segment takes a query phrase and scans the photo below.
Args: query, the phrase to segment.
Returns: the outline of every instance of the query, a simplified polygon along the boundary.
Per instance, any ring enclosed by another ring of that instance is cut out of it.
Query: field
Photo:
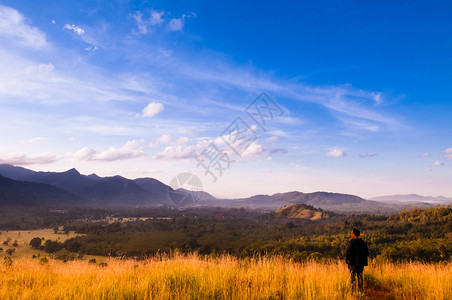
[[[202,257],[194,254],[176,254],[171,256],[155,257],[140,261],[108,258],[104,264],[94,264],[79,260],[66,262],[51,260],[47,262],[37,259],[23,258],[15,259],[10,266],[0,264],[0,299],[356,299],[360,298],[373,299],[451,299],[452,291],[452,263],[434,264],[410,263],[403,264],[381,263],[372,262],[365,270],[366,294],[352,294],[348,283],[349,277],[345,264],[341,261],[297,263],[279,256],[241,259],[226,255]]]
[[[12,256],[13,258],[24,257],[30,257],[33,255],[45,255],[45,251],[36,250],[29,246],[30,239],[37,237],[44,238],[44,240],[52,240],[56,241],[63,242],[68,239],[78,236],[82,236],[82,234],[77,234],[73,231],[66,233],[61,232],[55,233],[53,229],[41,229],[37,230],[18,230],[0,231],[0,248],[4,248],[0,253],[4,253],[7,249],[12,248],[16,249]],[[8,239],[10,240],[7,246],[2,243]],[[16,240],[18,245],[14,248],[13,244]]]

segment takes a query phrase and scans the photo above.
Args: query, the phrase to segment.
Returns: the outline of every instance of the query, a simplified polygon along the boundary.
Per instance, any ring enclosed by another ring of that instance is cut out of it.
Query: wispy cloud
[[[149,21],[150,25],[154,26],[162,24],[164,22],[163,17],[164,13],[163,9],[162,11],[155,10],[153,9],[150,14],[150,19]]]
[[[360,156],[358,157],[363,158],[369,158],[377,156],[377,153],[362,153],[358,155]]]
[[[28,24],[24,16],[16,10],[12,8],[0,5],[0,36],[6,40],[10,39],[16,42],[25,46],[36,48],[41,48],[47,45],[46,37],[44,33],[38,29]]]
[[[445,158],[449,160],[452,159],[452,148],[449,148],[443,151],[444,155],[445,153]]]
[[[431,156],[431,154],[429,153],[424,153],[419,156],[422,157],[422,158]]]
[[[45,142],[49,140],[48,138],[40,137],[37,137],[33,138],[29,140],[28,139],[28,143],[33,144]]]
[[[196,17],[195,13],[191,12],[184,14],[179,18],[172,18],[164,17],[167,15],[164,10],[156,10],[152,9],[149,15],[149,17],[145,17],[141,11],[136,12],[132,17],[135,19],[138,29],[139,33],[144,34],[148,34],[152,27],[162,26],[160,25],[166,24],[166,28],[170,31],[180,31],[184,28],[186,18]]]
[[[174,18],[169,20],[168,29],[172,31],[178,31],[182,30],[182,29],[184,25],[184,18]]]

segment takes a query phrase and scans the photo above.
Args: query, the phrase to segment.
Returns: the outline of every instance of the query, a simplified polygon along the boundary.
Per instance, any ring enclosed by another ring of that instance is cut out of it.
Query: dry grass
[[[345,264],[340,261],[326,263],[310,262],[301,264],[279,257],[265,257],[257,259],[238,259],[228,256],[221,256],[217,258],[202,258],[196,255],[176,255],[172,257],[142,261],[106,259],[108,266],[103,267],[83,261],[64,262],[52,260],[42,265],[36,260],[26,258],[16,259],[11,267],[0,265],[0,299],[354,299],[350,292],[348,281],[349,277]],[[398,298],[409,299],[448,299],[452,293],[452,264],[440,265],[410,264],[398,266],[386,263],[369,267],[364,271],[373,288],[382,286]]]

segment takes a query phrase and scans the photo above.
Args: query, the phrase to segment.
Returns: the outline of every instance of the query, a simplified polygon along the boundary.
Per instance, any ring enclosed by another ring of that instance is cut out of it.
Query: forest
[[[96,255],[116,257],[133,257],[137,259],[174,252],[190,253],[195,252],[202,255],[229,254],[238,257],[249,257],[259,255],[282,255],[297,261],[302,261],[310,259],[323,260],[343,258],[352,228],[356,227],[361,230],[363,239],[368,243],[371,257],[395,262],[406,261],[439,262],[451,260],[452,246],[452,206],[437,206],[429,209],[411,209],[387,216],[377,215],[343,215],[324,212],[325,218],[317,220],[278,217],[276,213],[263,213],[242,209],[196,208],[181,210],[167,208],[142,210],[87,210],[53,213],[43,211],[32,217],[27,217],[10,214],[0,224],[1,230],[28,229],[47,226],[62,234],[74,231],[80,235],[61,242],[35,237],[29,243],[33,248],[43,250],[62,260],[72,260],[87,255]],[[3,241],[3,251],[15,251],[11,241]]]

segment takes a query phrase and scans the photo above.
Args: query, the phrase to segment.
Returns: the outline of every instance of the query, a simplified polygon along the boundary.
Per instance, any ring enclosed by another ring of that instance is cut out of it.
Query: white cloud
[[[445,158],[449,160],[450,159],[452,159],[452,148],[449,148],[443,151],[444,155],[445,153]]]
[[[429,153],[422,153],[424,154],[420,155],[420,157],[428,157],[432,155]]]
[[[142,110],[142,114],[140,114],[144,117],[152,117],[161,112],[162,110],[163,112],[164,107],[162,103],[155,102],[151,102]]]
[[[377,156],[377,153],[362,153],[358,155],[360,156],[358,157],[363,158],[368,158]]]
[[[437,161],[433,163],[433,166],[442,166],[444,163]]]
[[[93,51],[93,52],[99,49],[98,48],[97,46],[91,46],[93,45],[89,46],[83,49],[86,51]]]
[[[183,17],[181,18],[176,18],[170,19],[170,21],[168,25],[168,29],[172,31],[178,31],[182,30],[185,21]]]
[[[333,157],[345,157],[346,155],[346,154],[343,150],[336,148],[335,148],[330,151],[326,153],[326,156]]]
[[[28,139],[28,143],[32,144],[44,142],[50,140],[47,138],[40,137],[37,137],[33,138],[29,140]]]
[[[185,160],[194,158],[198,155],[196,149],[198,147],[194,146],[179,145],[175,146],[168,146],[161,152],[152,158],[158,160],[172,161],[173,160]]]
[[[241,157],[243,159],[245,159],[257,157],[266,152],[263,146],[256,141],[254,141],[242,152]]]
[[[157,143],[162,144],[167,144],[172,138],[171,136],[167,134],[163,134],[162,136],[157,139]]]
[[[243,160],[258,157],[266,153],[266,151],[264,147],[256,141],[249,144],[246,148],[242,145],[243,141],[236,137],[237,132],[232,132],[226,135],[213,138],[203,138],[198,140],[196,144],[192,145],[181,145],[180,142],[188,142],[189,138],[180,138],[176,143],[176,145],[166,147],[163,151],[154,156],[153,159],[160,160],[183,160],[196,157],[199,155],[213,143],[222,153],[226,153],[231,161],[232,162],[238,159]],[[241,156],[239,157],[231,148],[238,150],[241,150]],[[225,143],[225,140],[230,141],[231,145],[230,146]],[[277,153],[281,153],[285,150],[278,150]],[[252,126],[248,129],[252,131]]]
[[[72,25],[68,24],[65,24],[63,28],[74,32],[75,33],[80,36],[84,34],[85,32],[85,30],[80,27],[77,26],[73,24]]]
[[[12,153],[14,154],[1,155],[0,162],[2,164],[23,165],[46,164],[50,164],[60,159],[57,155],[50,153],[45,153],[34,155],[30,155],[23,153]]]
[[[72,156],[74,158],[83,161],[111,161],[124,160],[138,158],[145,156],[142,145],[142,141],[130,140],[125,145],[119,148],[111,147],[107,150],[102,152],[99,152],[93,149],[86,147],[80,150]]]
[[[43,47],[47,45],[45,34],[38,29],[27,24],[25,19],[23,15],[16,10],[12,8],[0,5],[0,36],[7,39],[10,39],[26,46],[30,46],[35,48],[39,48]]]
[[[89,33],[84,29],[80,27],[73,24],[65,24],[63,28],[64,29],[74,32],[78,37],[86,43],[90,45],[84,48],[85,51],[94,51],[98,50],[97,44],[98,44],[97,38],[95,38],[96,32],[95,33],[93,29],[89,30]],[[99,35],[99,33],[96,34]]]
[[[424,172],[428,173],[432,171],[430,168],[426,168],[425,170],[424,168]]]
[[[162,16],[164,15],[164,11],[162,10],[163,11],[152,10],[150,16],[150,25],[154,25],[153,26],[162,24],[164,20],[163,20]]]

